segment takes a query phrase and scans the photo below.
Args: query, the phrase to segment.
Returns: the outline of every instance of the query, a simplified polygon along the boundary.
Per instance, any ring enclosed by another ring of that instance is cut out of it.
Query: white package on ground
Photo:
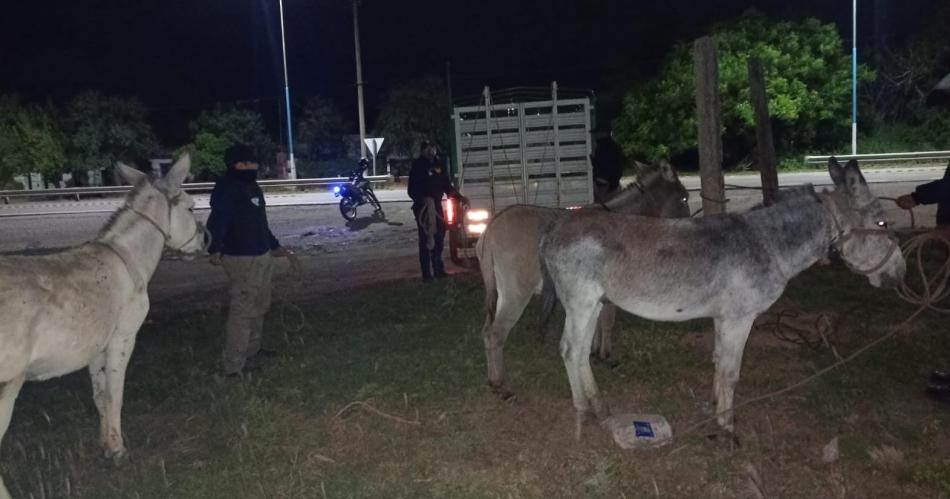
[[[614,414],[603,421],[602,425],[611,431],[615,441],[622,449],[642,449],[659,447],[672,442],[672,429],[666,418],[660,415],[648,414],[624,413],[622,414]]]

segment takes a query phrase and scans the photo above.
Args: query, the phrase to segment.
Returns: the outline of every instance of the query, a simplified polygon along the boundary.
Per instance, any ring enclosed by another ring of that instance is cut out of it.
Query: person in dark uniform
[[[910,209],[918,205],[937,204],[936,223],[937,230],[942,231],[950,237],[950,165],[949,163],[943,177],[938,180],[917,186],[913,192],[899,197],[897,201],[898,206],[904,209]],[[927,388],[927,392],[930,397],[941,402],[950,403],[950,370],[937,370],[932,373]]]
[[[290,252],[281,246],[269,228],[266,212],[266,205],[262,191],[257,182],[259,163],[249,146],[237,145],[226,150],[224,157],[227,171],[215,184],[210,200],[211,210],[207,225],[211,238],[209,249],[210,263],[223,266],[228,276],[230,301],[223,358],[223,373],[229,377],[239,377],[246,371],[254,368],[260,358],[275,355],[275,351],[262,349],[263,318],[271,303],[273,257],[289,256]]]
[[[467,204],[467,199],[454,188],[444,169],[444,163],[438,159],[436,144],[424,140],[420,147],[420,155],[413,163],[409,174],[408,193],[413,202],[412,209],[417,223],[419,243],[419,259],[423,280],[428,281],[435,277],[446,277],[442,256],[442,252],[444,244],[445,228],[443,216],[442,201],[443,195],[459,199],[461,203]],[[427,199],[431,199],[437,218],[434,234],[428,234],[425,220],[421,219]],[[434,245],[430,250],[427,243],[431,235],[434,239]]]

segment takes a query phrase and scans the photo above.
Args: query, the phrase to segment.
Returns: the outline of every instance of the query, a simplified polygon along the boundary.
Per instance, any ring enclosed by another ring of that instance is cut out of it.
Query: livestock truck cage
[[[560,97],[557,84],[553,82],[551,88],[515,88],[492,93],[487,86],[474,105],[455,107],[453,113],[457,188],[470,200],[467,209],[457,205],[454,200],[445,200],[444,208],[452,261],[459,265],[472,266],[475,261],[475,244],[495,214],[510,206],[520,204],[559,208],[574,208],[591,203],[593,199],[592,148],[591,133],[594,109],[591,103],[591,93],[583,91],[562,91]]]

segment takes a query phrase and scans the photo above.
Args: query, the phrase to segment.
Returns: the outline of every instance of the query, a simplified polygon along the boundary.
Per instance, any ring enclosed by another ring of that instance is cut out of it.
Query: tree
[[[295,149],[298,154],[297,163],[298,175],[302,175],[305,170],[308,176],[322,177],[340,175],[347,167],[352,168],[353,164],[345,165],[353,158],[346,158],[346,144],[343,136],[354,127],[352,122],[346,119],[331,100],[318,96],[308,98],[295,128],[296,136]]]
[[[0,98],[0,185],[9,182],[14,175],[35,172],[44,173],[49,177],[54,176],[61,171],[66,159],[62,135],[55,119],[55,111],[52,106],[21,105],[16,97],[4,96]]]
[[[422,140],[436,141],[442,149],[450,146],[452,130],[450,118],[452,111],[452,105],[448,97],[445,83],[439,78],[430,77],[422,79],[411,80],[395,87],[388,95],[376,124],[376,129],[380,135],[385,138],[386,146],[391,151],[411,157]]]
[[[934,92],[934,86],[950,72],[950,46],[946,41],[946,26],[950,19],[950,4],[940,3],[927,11],[926,19],[919,28],[910,35],[905,45],[894,51],[888,51],[881,56],[877,67],[878,79],[867,88],[875,118],[871,135],[870,148],[881,151],[924,149],[943,149],[950,141],[950,119],[947,115],[947,106],[950,101],[950,95],[946,92]],[[866,132],[871,127],[863,127]]]
[[[66,109],[63,129],[66,137],[66,152],[68,168],[72,170],[78,183],[82,185],[86,170],[111,169],[118,160],[132,164],[142,164],[158,151],[158,143],[147,117],[146,108],[138,100],[105,96],[93,91],[86,91],[73,98]]]
[[[209,178],[223,173],[226,168],[223,157],[225,150],[235,144],[245,144],[251,146],[264,166],[272,166],[276,147],[271,138],[267,135],[263,122],[263,118],[256,112],[233,106],[219,106],[203,112],[188,125],[192,135],[192,143],[187,147],[192,153],[192,173],[202,178]]]
[[[727,163],[744,157],[755,144],[754,114],[750,103],[746,61],[754,56],[762,60],[768,85],[769,108],[776,136],[776,148],[781,152],[829,150],[847,141],[850,118],[850,59],[834,26],[811,18],[800,22],[771,22],[758,12],[747,12],[737,22],[715,28],[718,44],[724,151]],[[614,122],[615,134],[627,154],[651,160],[659,160],[695,149],[696,127],[693,91],[695,85],[690,44],[680,43],[669,54],[659,76],[629,91],[625,97],[622,113]],[[862,65],[859,78],[866,82],[874,77],[872,72]]]

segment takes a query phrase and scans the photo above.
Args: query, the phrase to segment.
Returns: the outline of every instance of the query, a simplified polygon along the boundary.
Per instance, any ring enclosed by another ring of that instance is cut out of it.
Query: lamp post
[[[288,175],[291,180],[297,178],[295,165],[293,143],[293,138],[288,76],[284,28],[283,5],[283,0],[279,0],[279,4],[283,66],[285,88],[285,97],[287,128],[288,150]]]
[[[355,60],[356,68],[358,104],[359,124],[360,137],[361,157],[366,157],[366,138],[364,108],[362,71],[359,30],[358,9],[359,0],[353,0],[352,8],[353,12],[354,41],[355,51]]]
[[[857,104],[858,100],[857,61],[857,0],[853,0],[852,19],[852,38],[853,42],[852,51],[852,124],[851,151],[852,155],[857,155]]]

